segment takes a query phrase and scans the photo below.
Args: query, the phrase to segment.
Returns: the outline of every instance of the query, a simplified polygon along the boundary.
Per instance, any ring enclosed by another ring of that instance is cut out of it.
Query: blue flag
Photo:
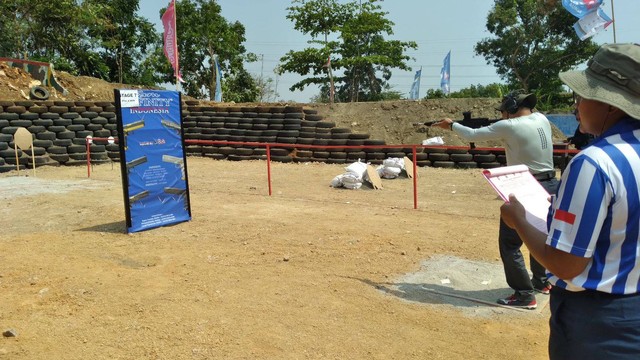
[[[563,0],[562,3],[564,8],[579,19],[574,25],[574,29],[581,40],[585,40],[594,35],[601,30],[610,25],[613,21],[602,9],[603,0]]]
[[[218,61],[218,56],[214,54],[214,60],[216,72],[216,85],[215,96],[214,101],[218,102],[222,102],[222,95],[221,84],[222,76],[220,67]]]
[[[441,82],[440,86],[443,93],[447,95],[449,95],[450,91],[450,59],[451,51],[449,51],[444,60],[443,65],[441,72]]]
[[[419,92],[421,75],[422,67],[420,70],[416,71],[410,92],[409,97],[409,99],[414,100],[418,100],[419,98]]]
[[[587,14],[599,8],[602,4],[604,0],[563,0],[562,3],[563,7],[573,15],[576,17],[581,18]]]
[[[574,29],[581,40],[585,40],[594,35],[601,30],[609,26],[613,21],[600,7],[598,9],[587,14],[580,18],[574,25]]]

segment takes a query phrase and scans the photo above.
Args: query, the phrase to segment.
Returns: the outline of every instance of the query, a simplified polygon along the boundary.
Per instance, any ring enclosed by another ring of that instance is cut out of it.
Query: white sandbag
[[[343,175],[339,175],[335,177],[331,180],[330,186],[336,188],[342,187],[342,181]]]
[[[392,167],[400,169],[404,169],[405,165],[404,164],[404,159],[402,158],[388,158],[383,161],[382,165],[385,167]]]
[[[349,189],[359,189],[362,185],[362,178],[355,175],[351,173],[344,173],[341,180],[342,182],[342,186]]]
[[[397,178],[400,174],[402,170],[402,169],[395,167],[388,167],[382,166],[377,169],[378,173],[381,178],[389,179],[393,179]]]
[[[438,137],[433,137],[422,141],[422,145],[444,145],[444,140],[441,138],[443,137],[436,136]]]
[[[362,179],[365,173],[367,168],[367,164],[359,161],[353,163],[346,167],[345,168],[346,171],[355,175],[359,178]]]

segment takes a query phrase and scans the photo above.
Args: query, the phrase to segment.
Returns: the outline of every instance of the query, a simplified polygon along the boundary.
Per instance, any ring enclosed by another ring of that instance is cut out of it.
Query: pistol
[[[176,130],[180,132],[181,131],[181,127],[180,124],[177,123],[172,121],[166,120],[162,119],[164,120],[161,120],[161,125],[166,127],[172,129]]]
[[[161,161],[176,164],[174,165],[179,166],[182,172],[182,180],[185,180],[184,167],[184,160],[182,157],[178,157],[164,154]]]
[[[147,162],[147,158],[146,156],[142,156],[142,157],[135,159],[126,163],[127,173],[134,167]]]
[[[145,124],[144,120],[138,120],[140,121],[133,122],[129,124],[123,126],[124,144],[125,149],[127,149],[127,134],[131,132],[142,128],[146,125]]]
[[[134,203],[150,195],[148,190],[145,190],[137,194],[133,195],[129,197],[130,206]]]

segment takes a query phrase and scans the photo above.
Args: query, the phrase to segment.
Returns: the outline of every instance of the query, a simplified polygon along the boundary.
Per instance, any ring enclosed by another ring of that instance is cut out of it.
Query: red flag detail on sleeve
[[[576,215],[572,213],[562,210],[559,209],[555,211],[554,219],[573,225],[575,221],[576,217]]]

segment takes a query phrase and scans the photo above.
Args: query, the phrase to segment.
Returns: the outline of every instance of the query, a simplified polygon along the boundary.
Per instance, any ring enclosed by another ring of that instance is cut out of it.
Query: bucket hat
[[[600,47],[593,57],[587,64],[587,69],[580,71],[572,71],[562,72],[558,75],[562,81],[577,94],[583,98],[597,101],[608,104],[620,109],[635,119],[640,119],[640,44],[608,44]]]

